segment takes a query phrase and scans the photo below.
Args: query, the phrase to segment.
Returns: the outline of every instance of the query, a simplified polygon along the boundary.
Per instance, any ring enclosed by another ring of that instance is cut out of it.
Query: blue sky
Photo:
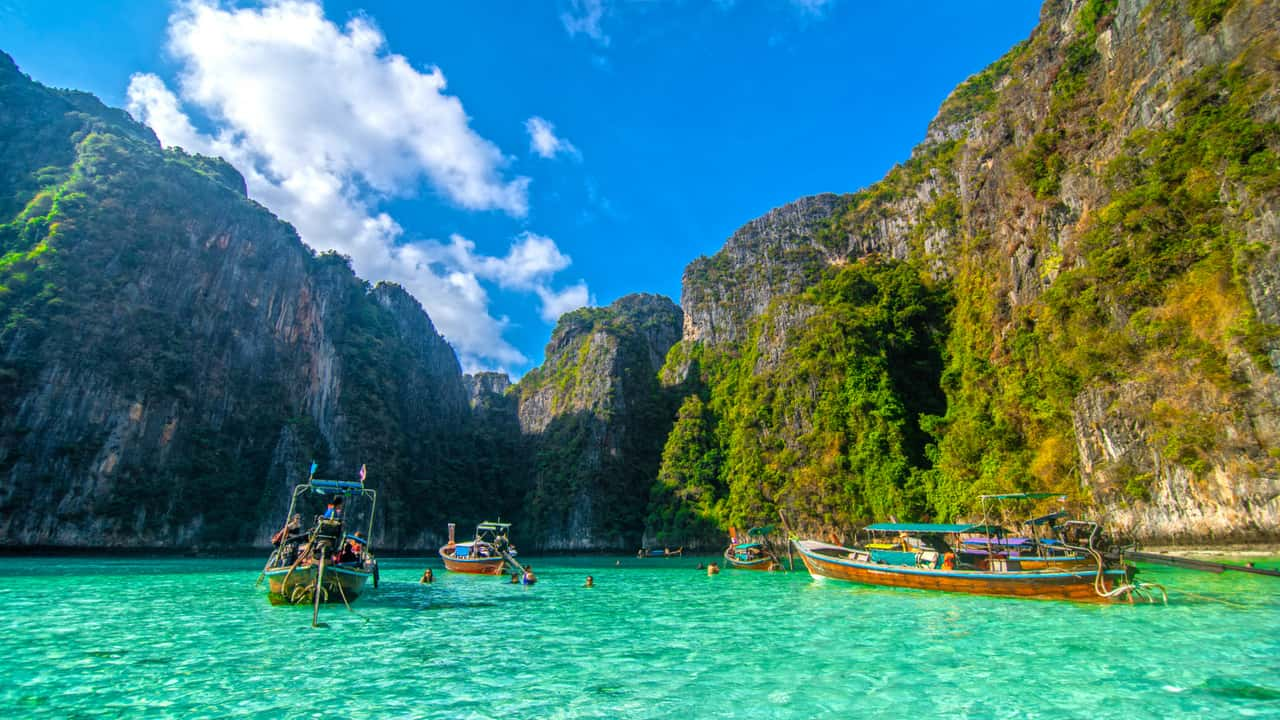
[[[602,305],[630,292],[655,292],[679,300],[681,272],[690,259],[715,252],[736,227],[804,194],[853,191],[874,182],[907,157],[950,89],[1029,35],[1039,16],[1038,2],[856,2],[852,0],[576,0],[561,2],[236,2],[0,2],[0,44],[34,80],[88,91],[148,122],[166,143],[225,156],[248,177],[251,195],[298,227],[308,244],[349,254],[362,277],[399,281],[418,297],[470,369],[502,369],[518,375],[539,363],[557,313],[585,302]]]

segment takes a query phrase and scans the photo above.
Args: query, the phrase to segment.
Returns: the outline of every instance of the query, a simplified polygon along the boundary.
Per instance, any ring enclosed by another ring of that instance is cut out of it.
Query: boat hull
[[[265,573],[269,588],[269,599],[272,605],[299,604],[311,604],[318,570],[316,565],[297,566],[291,571],[287,568],[276,568]],[[374,572],[338,566],[326,566],[321,593],[321,603],[342,603],[344,595],[347,602],[355,601]]]
[[[504,574],[505,559],[501,557],[477,558],[458,558],[449,553],[446,548],[442,548],[439,552],[446,569],[452,572],[495,576]]]
[[[782,568],[781,565],[773,556],[767,556],[752,560],[742,560],[735,558],[731,553],[725,552],[724,558],[729,567],[736,569],[743,570],[763,571],[767,572]]]
[[[1104,597],[1095,588],[1095,582],[1105,593],[1128,581],[1128,570],[1107,570],[1099,582],[1095,568],[1059,570],[1053,569],[995,572],[923,568],[877,564],[837,557],[833,553],[852,550],[802,541],[796,544],[804,564],[814,578],[825,578],[867,585],[908,588],[1017,598],[1067,600],[1081,602],[1114,602],[1116,598]]]

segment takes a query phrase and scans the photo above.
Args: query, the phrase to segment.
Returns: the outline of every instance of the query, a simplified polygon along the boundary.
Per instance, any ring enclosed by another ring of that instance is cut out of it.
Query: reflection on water
[[[384,560],[381,585],[345,610],[340,604],[322,609],[323,628],[310,628],[310,607],[272,607],[254,582],[262,559],[174,559],[0,558],[0,707],[17,709],[16,717],[236,717],[799,718],[865,715],[873,717],[1182,717],[1280,716],[1280,580],[1149,567],[1142,576],[1170,587],[1170,606],[1100,606],[976,597],[812,582],[804,572],[767,574],[727,571],[713,578],[694,568],[701,558],[596,558],[532,558],[540,580],[536,586],[511,585],[505,578],[449,574],[434,560]],[[417,584],[425,566],[435,567],[436,583]],[[588,573],[597,587],[581,587]]]

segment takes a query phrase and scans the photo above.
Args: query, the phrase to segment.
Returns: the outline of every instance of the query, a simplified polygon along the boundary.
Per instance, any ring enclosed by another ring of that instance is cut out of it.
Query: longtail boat
[[[637,559],[668,557],[679,557],[683,555],[683,546],[673,550],[668,548],[658,549],[641,548],[637,553]]]
[[[440,548],[439,553],[447,570],[460,573],[490,575],[503,575],[508,564],[523,574],[525,569],[515,560],[516,550],[508,538],[510,524],[498,522],[481,522],[476,528],[474,539],[467,542],[455,542],[455,526],[452,522],[448,526],[448,542]]]
[[[897,540],[867,543],[861,547],[849,547],[812,540],[793,541],[813,579],[831,579],[862,584],[1010,597],[1098,602],[1131,601],[1135,599],[1155,600],[1155,590],[1164,595],[1160,586],[1134,581],[1135,567],[1124,563],[1122,555],[1107,557],[1091,545],[1098,532],[1095,523],[1076,523],[1091,526],[1090,547],[1070,549],[1088,553],[1094,562],[1092,568],[1042,567],[1026,568],[1017,557],[988,556],[976,562],[966,561],[945,538],[978,533],[991,534],[994,528],[978,524],[882,523],[866,527],[869,532],[897,534]]]
[[[749,528],[744,537],[739,537],[732,527],[730,531],[730,543],[724,552],[724,558],[730,568],[747,570],[771,571],[783,568],[769,541],[769,535],[775,530],[772,525]]]
[[[362,465],[358,482],[316,479],[314,462],[308,480],[295,486],[285,524],[273,539],[274,549],[259,579],[266,578],[268,582],[268,599],[273,604],[313,604],[313,626],[318,620],[319,606],[324,603],[349,603],[359,597],[369,579],[373,579],[375,589],[378,582],[378,566],[369,546],[376,506],[376,491],[365,486],[366,469]],[[300,509],[318,504],[321,499],[328,505],[323,512],[316,514],[311,528],[303,528]],[[358,526],[365,531],[346,532]]]

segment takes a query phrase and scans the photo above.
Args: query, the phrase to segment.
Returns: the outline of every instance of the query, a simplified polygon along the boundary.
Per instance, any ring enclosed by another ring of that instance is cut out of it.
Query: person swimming
[[[587,575],[585,583],[583,587],[588,588],[594,588],[594,583],[592,575]]]

